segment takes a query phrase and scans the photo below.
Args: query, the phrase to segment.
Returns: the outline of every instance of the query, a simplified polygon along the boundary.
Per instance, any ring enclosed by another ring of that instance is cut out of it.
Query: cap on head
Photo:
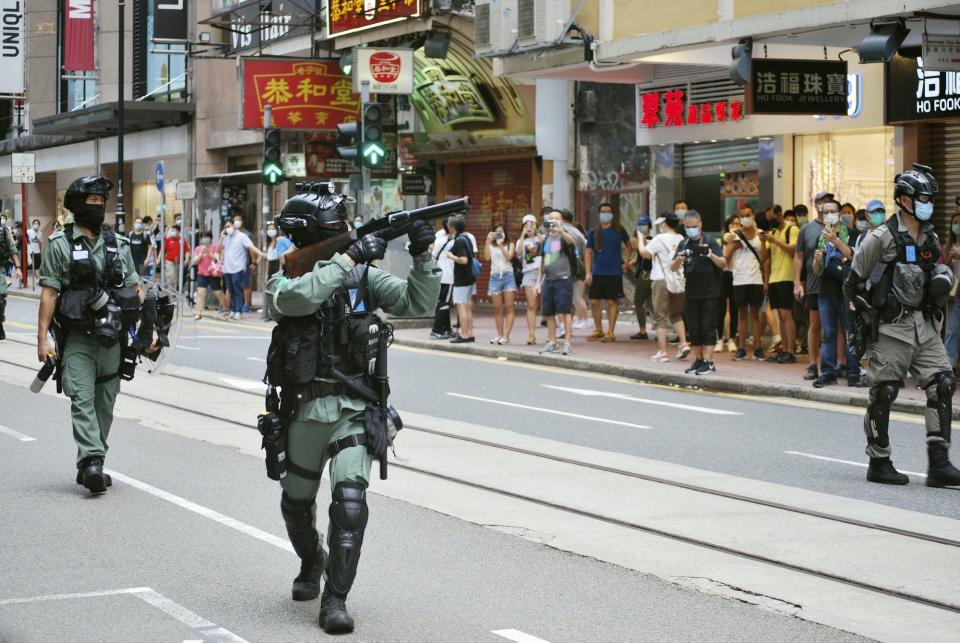
[[[834,198],[834,194],[826,191],[822,191],[817,193],[814,199],[814,203],[818,203],[822,201],[832,199]]]
[[[900,197],[906,195],[914,201],[919,197],[925,195],[932,200],[939,192],[939,188],[931,167],[919,164],[913,164],[912,168],[896,176],[894,194],[898,207],[913,215],[913,210],[900,202]]]
[[[868,213],[873,212],[879,210],[885,210],[885,207],[883,201],[878,199],[874,199],[869,201],[865,209]]]
[[[275,224],[291,239],[295,246],[302,247],[346,231],[346,223],[347,215],[346,204],[356,202],[353,198],[336,192],[334,184],[330,183],[300,183],[296,185],[297,193],[286,202],[281,212],[275,219]]]
[[[98,176],[85,176],[74,180],[67,188],[64,198],[63,207],[76,214],[86,202],[86,198],[91,195],[98,195],[103,197],[105,201],[108,199],[110,190],[113,188],[113,183],[109,178]]]
[[[651,225],[652,223],[651,218],[647,215],[643,215],[637,219],[637,225]]]
[[[523,216],[522,220],[522,224],[524,224],[531,223],[536,224],[537,220],[535,216],[531,214],[528,214]]]

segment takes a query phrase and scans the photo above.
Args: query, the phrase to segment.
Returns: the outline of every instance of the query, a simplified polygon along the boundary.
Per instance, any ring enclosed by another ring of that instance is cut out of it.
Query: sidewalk
[[[429,338],[429,329],[396,329],[395,340],[398,344],[434,350],[456,352],[612,375],[635,379],[641,382],[755,396],[784,397],[863,407],[868,403],[868,388],[847,387],[845,380],[835,385],[816,390],[803,376],[808,366],[807,355],[799,356],[797,365],[781,365],[752,360],[734,362],[730,352],[717,353],[714,359],[718,372],[705,376],[686,375],[683,371],[691,365],[694,358],[692,354],[683,360],[674,359],[678,346],[670,345],[671,362],[654,364],[650,359],[657,349],[655,340],[637,341],[628,338],[639,329],[634,322],[619,321],[615,343],[586,342],[586,336],[593,329],[575,330],[572,344],[573,354],[567,357],[558,354],[538,355],[546,339],[546,327],[537,327],[538,345],[526,346],[527,330],[523,309],[519,309],[509,345],[491,345],[488,341],[497,335],[492,314],[481,309],[476,311],[475,326],[476,343],[457,344]],[[926,406],[926,394],[909,378],[892,408],[897,411],[922,414]],[[960,404],[954,404],[954,417],[960,419]]]

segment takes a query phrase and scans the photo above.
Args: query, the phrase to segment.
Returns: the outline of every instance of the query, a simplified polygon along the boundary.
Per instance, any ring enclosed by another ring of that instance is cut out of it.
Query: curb
[[[692,389],[710,392],[734,393],[756,397],[769,396],[790,398],[865,408],[868,403],[867,389],[854,389],[864,392],[859,394],[796,385],[774,384],[761,381],[747,381],[713,375],[707,377],[665,372],[643,367],[629,367],[572,357],[554,356],[514,352],[501,349],[476,346],[453,345],[436,341],[395,337],[395,344],[440,352],[458,353],[572,370],[612,375],[636,380],[641,383],[669,386],[679,389]],[[893,411],[919,415],[923,415],[927,406],[924,401],[905,400],[895,402],[892,406]],[[954,419],[960,419],[960,405],[955,405],[953,411]]]

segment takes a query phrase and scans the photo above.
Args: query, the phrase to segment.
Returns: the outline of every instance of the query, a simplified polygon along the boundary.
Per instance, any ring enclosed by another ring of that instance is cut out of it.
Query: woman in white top
[[[484,258],[492,263],[488,285],[488,294],[493,301],[497,336],[490,340],[490,344],[509,344],[515,317],[514,304],[517,289],[512,262],[515,255],[515,250],[503,224],[495,224],[487,236],[484,251]]]
[[[33,219],[31,226],[27,231],[27,250],[30,261],[29,265],[33,272],[35,279],[40,268],[41,258],[41,246],[40,223],[38,219]]]
[[[746,346],[748,321],[756,337],[754,343],[754,359],[761,360],[765,358],[762,342],[760,320],[760,312],[764,296],[764,272],[763,267],[766,263],[767,249],[756,229],[754,212],[751,206],[745,204],[739,211],[741,228],[732,236],[727,238],[724,254],[728,262],[733,261],[733,297],[738,310],[738,349],[733,359],[738,361],[747,359]]]
[[[436,309],[431,338],[436,339],[449,339],[453,337],[450,314],[451,295],[454,276],[454,262],[446,255],[451,249],[456,236],[450,226],[450,217],[445,217],[441,228],[436,234],[435,241],[432,249],[432,253],[441,271],[441,288]]]
[[[678,231],[681,224],[676,215],[662,216],[654,221],[654,228],[658,233],[648,244],[641,234],[637,234],[638,251],[642,258],[652,260],[651,282],[654,321],[659,351],[650,359],[660,362],[670,361],[667,351],[668,332],[671,324],[680,338],[680,348],[676,358],[681,359],[690,353],[690,347],[686,339],[685,327],[682,318],[682,304],[676,305],[683,294],[669,293],[666,283],[666,270],[670,270],[670,264],[683,237]]]
[[[516,243],[515,256],[519,257],[523,268],[523,277],[521,285],[523,288],[527,303],[526,316],[528,331],[527,345],[533,345],[537,343],[535,331],[538,308],[537,280],[542,259],[540,249],[544,239],[537,231],[538,226],[536,217],[532,214],[525,214],[522,220],[522,228],[520,237]]]

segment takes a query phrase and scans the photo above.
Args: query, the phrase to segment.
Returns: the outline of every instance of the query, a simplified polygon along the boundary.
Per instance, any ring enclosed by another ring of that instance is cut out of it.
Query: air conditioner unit
[[[475,10],[475,47],[476,53],[481,55],[496,52],[506,51],[512,47],[516,40],[517,8],[517,0],[477,0]]]
[[[520,46],[527,46],[552,43],[563,37],[563,30],[571,16],[571,5],[570,0],[518,0],[517,17],[518,40]]]

